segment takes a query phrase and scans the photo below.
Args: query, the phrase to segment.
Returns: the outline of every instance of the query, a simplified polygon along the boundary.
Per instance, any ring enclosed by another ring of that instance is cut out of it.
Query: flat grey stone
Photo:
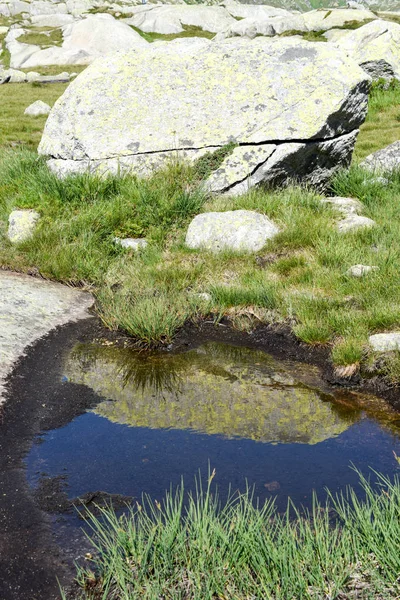
[[[400,350],[400,332],[390,332],[388,333],[383,333],[371,335],[369,338],[369,342],[373,349],[378,352],[388,352],[398,350]]]
[[[0,271],[0,403],[4,402],[5,379],[12,369],[13,365],[24,352],[27,347],[56,327],[71,321],[75,321],[89,317],[88,309],[93,303],[92,295],[65,286],[24,275]]]
[[[225,250],[255,252],[261,249],[267,241],[279,233],[278,227],[264,215],[253,211],[241,210],[222,212],[213,212],[197,215],[190,224],[186,236],[186,244],[189,248],[210,250],[214,252]]]
[[[25,241],[31,237],[35,228],[37,222],[40,217],[40,214],[33,210],[14,210],[9,216],[8,238],[13,243],[19,243]]]

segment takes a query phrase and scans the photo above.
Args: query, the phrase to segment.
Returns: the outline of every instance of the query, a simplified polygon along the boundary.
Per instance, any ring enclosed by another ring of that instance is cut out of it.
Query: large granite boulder
[[[400,80],[400,25],[396,23],[380,20],[376,20],[363,26],[358,29],[347,33],[335,42],[338,47],[343,50],[354,60],[374,79],[384,78],[389,79],[395,78]]]
[[[179,156],[193,161],[202,154],[228,146],[231,150],[220,165],[216,176],[212,174],[214,191],[234,190],[235,186],[268,182],[275,183],[295,178],[318,184],[323,184],[338,167],[348,164],[358,131],[366,113],[370,78],[352,61],[328,44],[314,44],[289,38],[268,40],[257,38],[253,41],[238,39],[206,44],[193,52],[177,43],[166,54],[164,46],[110,55],[92,65],[77,77],[54,106],[47,121],[39,148],[40,154],[49,155],[51,168],[60,173],[82,172],[88,169],[118,172],[127,168],[146,175],[167,160]]]

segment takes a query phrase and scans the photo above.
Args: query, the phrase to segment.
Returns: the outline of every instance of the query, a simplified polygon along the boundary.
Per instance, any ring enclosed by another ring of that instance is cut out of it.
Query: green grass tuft
[[[195,494],[185,494],[183,484],[174,492],[169,492],[161,502],[145,497],[120,518],[110,508],[100,509],[99,519],[88,513],[94,557],[88,566],[78,568],[77,580],[81,590],[81,599],[125,600],[139,598],[143,600],[174,599],[197,600],[227,598],[238,600],[286,600],[294,598],[303,600],[356,598],[363,600],[398,598],[400,591],[398,579],[400,568],[400,483],[397,477],[392,481],[378,474],[376,488],[360,475],[363,498],[359,498],[353,489],[338,497],[329,496],[328,502],[322,506],[314,496],[312,510],[301,512],[290,503],[284,515],[279,515],[272,500],[258,507],[250,489],[221,503],[212,485],[213,472],[205,488],[197,481]]]

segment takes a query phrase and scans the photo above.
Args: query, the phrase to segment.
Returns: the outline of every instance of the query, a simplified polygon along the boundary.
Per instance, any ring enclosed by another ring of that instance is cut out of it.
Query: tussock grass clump
[[[379,474],[375,488],[360,474],[363,497],[361,501],[352,488],[337,498],[330,495],[327,504],[321,505],[314,496],[312,510],[302,512],[290,503],[285,514],[278,514],[272,500],[258,507],[250,490],[221,503],[212,485],[212,474],[205,489],[198,482],[194,493],[185,494],[183,484],[174,492],[167,493],[162,503],[146,497],[119,518],[111,508],[100,509],[100,519],[88,514],[94,553],[92,564],[85,568],[78,568],[77,580],[81,589],[81,599],[125,600],[139,598],[143,600],[173,599],[198,600],[211,599],[261,600],[316,599],[327,600],[397,598],[400,592],[398,580],[400,569],[400,482],[397,477],[393,482]]]

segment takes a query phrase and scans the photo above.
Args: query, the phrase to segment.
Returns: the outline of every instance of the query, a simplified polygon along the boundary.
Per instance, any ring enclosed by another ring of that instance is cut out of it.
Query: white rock
[[[344,215],[355,214],[362,212],[363,208],[362,203],[358,200],[353,198],[341,197],[330,197],[321,199],[321,203],[331,205],[339,211]]]
[[[186,244],[189,248],[210,250],[216,252],[223,250],[229,250],[251,252],[255,252],[261,249],[267,241],[279,233],[278,227],[264,215],[253,211],[241,210],[232,211],[204,213],[196,216],[189,225],[186,237]]]
[[[304,13],[303,17],[309,31],[325,31],[337,27],[345,27],[347,23],[355,21],[362,22],[371,19],[377,19],[377,16],[373,12],[368,10],[346,9],[320,9]]]
[[[115,243],[127,249],[131,249],[136,252],[147,247],[148,243],[146,239],[140,238],[126,238],[120,239],[122,238],[115,237],[114,239]]]
[[[127,25],[115,19],[110,14],[96,14],[62,27],[64,40],[61,47],[56,46],[43,49],[36,45],[22,43],[17,40],[26,30],[20,29],[10,30],[6,38],[6,44],[11,56],[11,67],[16,68],[29,68],[53,65],[87,65],[100,56],[120,50],[127,50],[150,45],[140,35]]]
[[[267,5],[236,4],[222,3],[222,4],[233,17],[242,19],[249,18],[259,20],[264,20],[273,17],[288,17],[293,15],[287,10]]]
[[[381,352],[388,352],[398,350],[400,350],[400,332],[390,332],[386,333],[383,333],[371,335],[369,338],[369,342],[372,347],[374,351]]]
[[[126,24],[114,19],[111,15],[105,14],[95,14],[67,26],[63,28],[64,41],[62,47],[63,50],[72,51],[82,50],[92,57],[96,57],[120,50],[126,50],[149,46],[148,42],[130,27]]]
[[[380,20],[376,20],[363,26],[356,30],[350,32],[336,41],[336,45],[343,50],[354,60],[374,79],[384,78],[389,79],[393,78],[400,79],[400,25],[396,23]]]
[[[370,228],[376,225],[375,221],[369,218],[355,214],[351,214],[344,219],[338,222],[337,227],[339,232],[344,233],[364,228]]]
[[[369,155],[363,161],[360,166],[373,171],[390,171],[394,169],[398,169],[400,166],[400,141],[397,141],[376,152]],[[381,177],[377,177],[376,180],[383,180],[387,183],[387,179]]]
[[[88,68],[69,86],[50,113],[38,151],[65,165],[65,170],[76,171],[95,168],[104,171],[117,165],[133,170],[144,159],[160,166],[159,158],[182,156],[195,161],[201,150],[219,149],[233,141],[241,150],[235,151],[232,159],[252,153],[251,165],[230,165],[229,185],[254,185],[264,182],[273,184],[295,179],[322,186],[338,168],[349,163],[358,130],[366,114],[369,79],[357,65],[327,44],[315,44],[290,38],[256,39],[251,42],[239,38],[215,43],[207,43],[195,52],[183,50],[181,45],[149,47],[128,52],[112,54]],[[236,169],[235,181],[231,176]]]
[[[0,67],[0,84],[5,83],[23,83],[27,81],[27,76],[24,72],[14,69],[6,69],[2,71]]]
[[[60,14],[55,14],[35,15],[31,17],[31,23],[36,27],[54,27],[56,28],[65,26],[74,22],[75,18],[71,15],[62,13]]]
[[[27,82],[32,82],[37,81],[40,77],[40,73],[33,71],[29,71],[26,76]]]
[[[13,243],[19,243],[25,241],[31,237],[35,228],[37,222],[40,217],[39,213],[33,210],[14,210],[9,216],[8,238]]]
[[[346,274],[353,277],[360,278],[372,272],[380,270],[379,269],[379,267],[375,266],[370,266],[359,264],[355,265],[354,265],[349,268]]]
[[[46,115],[51,111],[51,107],[46,103],[40,100],[37,100],[28,107],[25,109],[24,114],[27,115],[37,117],[35,116]]]
[[[196,296],[198,298],[201,300],[208,302],[209,302],[213,299],[212,298],[211,294],[210,294],[206,292],[200,292],[202,293],[197,293]]]
[[[145,32],[152,32],[164,34],[172,34],[184,32],[184,25],[198,27],[203,29],[203,30],[216,33],[227,29],[236,22],[225,8],[216,6],[196,5],[185,5],[181,6],[156,6],[150,9],[135,13],[133,17],[126,22],[136,27]]]

